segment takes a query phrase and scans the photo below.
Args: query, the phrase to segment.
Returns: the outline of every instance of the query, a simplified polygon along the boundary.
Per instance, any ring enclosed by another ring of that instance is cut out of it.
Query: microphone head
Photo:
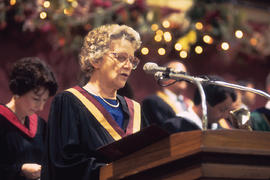
[[[143,65],[143,70],[148,73],[153,73],[155,70],[156,68],[157,70],[158,66],[157,64],[152,62],[147,62],[149,63],[145,63],[144,67]]]

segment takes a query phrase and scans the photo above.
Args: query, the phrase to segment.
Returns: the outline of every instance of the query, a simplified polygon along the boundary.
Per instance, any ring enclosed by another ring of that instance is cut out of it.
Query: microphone
[[[143,67],[143,69],[146,73],[151,74],[155,74],[157,72],[164,72],[168,73],[173,72],[173,69],[167,67],[163,67],[159,66],[155,63],[151,62],[146,63]]]
[[[164,72],[165,74],[174,73],[186,74],[186,72],[178,71],[172,68],[159,66],[155,63],[151,62],[146,63],[143,67],[143,69],[146,73],[150,74],[154,74],[158,72]]]
[[[143,67],[143,69],[146,73],[150,74],[154,74],[155,78],[158,79],[162,80],[169,79],[174,79],[178,81],[182,81],[183,80],[189,82],[190,79],[188,77],[190,76],[186,74],[188,73],[178,70],[173,69],[175,68],[163,67],[159,66],[155,63],[151,62],[147,62]]]
[[[161,67],[157,65],[158,64],[151,62],[146,63],[143,67],[143,69],[146,73],[151,74],[155,74],[157,72],[170,72],[170,68],[165,67]]]

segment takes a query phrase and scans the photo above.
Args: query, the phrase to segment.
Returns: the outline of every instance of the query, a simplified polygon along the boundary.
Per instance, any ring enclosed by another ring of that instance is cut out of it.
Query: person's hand
[[[33,163],[26,163],[21,166],[21,171],[22,175],[29,179],[38,179],[40,177],[41,171],[41,165]]]

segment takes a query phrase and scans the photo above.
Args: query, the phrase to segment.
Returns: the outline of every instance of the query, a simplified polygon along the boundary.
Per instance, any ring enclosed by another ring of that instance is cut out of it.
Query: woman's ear
[[[102,60],[104,59],[100,58],[98,59],[96,59],[90,62],[92,66],[96,69],[99,69],[102,63]]]

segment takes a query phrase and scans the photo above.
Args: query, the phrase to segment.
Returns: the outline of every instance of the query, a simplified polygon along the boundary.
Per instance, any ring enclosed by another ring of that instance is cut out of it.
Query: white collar
[[[265,106],[266,109],[270,109],[270,100],[268,100]]]
[[[170,90],[168,89],[164,89],[164,93],[171,99],[177,101],[179,99],[183,100],[185,98],[181,95],[178,96]]]
[[[164,93],[171,99],[173,100],[177,100],[177,95],[168,89],[164,89]]]

